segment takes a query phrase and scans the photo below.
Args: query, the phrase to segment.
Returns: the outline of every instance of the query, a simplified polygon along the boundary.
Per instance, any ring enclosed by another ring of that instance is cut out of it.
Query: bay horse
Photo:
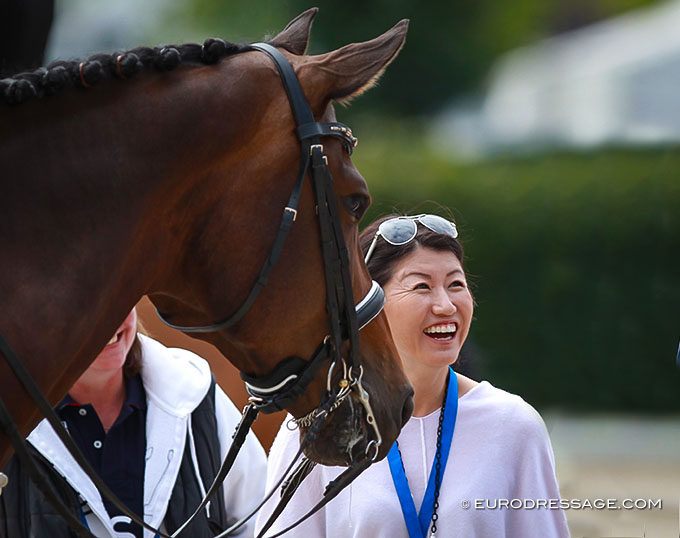
[[[59,62],[40,70],[0,81],[0,218],[0,330],[53,405],[60,400],[103,347],[134,304],[145,294],[172,323],[191,326],[209,324],[226,318],[243,303],[271,247],[300,166],[300,147],[289,102],[275,65],[261,52],[211,39],[206,44],[144,49],[116,55],[97,55],[82,62]],[[191,334],[215,345],[245,376],[267,377],[285,357],[310,357],[328,332],[323,260],[313,190],[305,180],[296,219],[267,285],[241,321],[219,332]],[[408,26],[405,20],[375,39],[311,57],[305,53],[316,8],[296,17],[282,32],[268,42],[290,61],[317,122],[335,120],[332,101],[346,101],[370,88],[402,48]],[[383,313],[361,331],[363,378],[383,440],[377,458],[384,457],[412,410],[412,389],[404,375]],[[323,138],[350,266],[355,303],[365,296],[372,285],[357,243],[358,222],[370,202],[368,188],[339,139]],[[349,446],[364,447],[369,443],[367,417],[356,419],[356,406],[349,397],[330,417],[306,455],[326,465],[347,464],[351,457]],[[0,360],[0,392],[24,436],[41,420],[37,409],[4,361]],[[287,409],[298,418],[317,407],[326,389],[326,368]],[[12,453],[6,438],[0,434],[0,470]]]

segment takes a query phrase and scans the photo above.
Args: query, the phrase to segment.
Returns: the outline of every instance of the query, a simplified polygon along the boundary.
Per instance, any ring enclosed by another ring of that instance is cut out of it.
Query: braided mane
[[[56,61],[33,71],[19,73],[7,78],[0,79],[0,103],[11,105],[19,105],[30,99],[52,95],[67,87],[88,88],[108,79],[127,79],[144,70],[153,69],[160,71],[172,70],[182,63],[197,65],[213,64],[225,57],[249,50],[250,46],[246,44],[234,44],[221,39],[209,38],[201,45],[193,43],[178,45],[168,45],[156,47],[139,47],[125,52],[103,53],[95,54],[84,60]]]

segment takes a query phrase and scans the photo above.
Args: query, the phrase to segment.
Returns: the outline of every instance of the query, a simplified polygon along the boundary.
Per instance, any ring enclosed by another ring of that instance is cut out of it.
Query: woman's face
[[[92,363],[87,370],[108,371],[119,369],[123,367],[128,353],[133,344],[136,333],[137,323],[137,316],[136,309],[133,308],[107,344]]]
[[[384,288],[386,296],[385,311],[395,343],[407,371],[422,366],[439,368],[452,363],[457,359],[468,333],[473,312],[473,300],[460,262],[454,253],[449,251],[437,251],[419,246],[397,264],[391,277]]]

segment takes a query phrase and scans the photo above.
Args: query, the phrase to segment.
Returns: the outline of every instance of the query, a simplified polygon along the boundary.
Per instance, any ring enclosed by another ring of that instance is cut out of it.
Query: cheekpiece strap
[[[254,49],[259,50],[265,53],[273,59],[276,66],[282,79],[285,90],[288,96],[292,111],[297,125],[303,125],[315,122],[314,117],[298,79],[292,67],[284,55],[274,47],[266,43],[255,43],[250,46]]]

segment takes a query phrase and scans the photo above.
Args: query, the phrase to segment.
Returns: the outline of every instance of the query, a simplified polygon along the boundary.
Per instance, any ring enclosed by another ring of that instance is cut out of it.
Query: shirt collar
[[[143,385],[141,375],[138,373],[126,380],[126,398],[124,402],[124,406],[132,406],[141,409],[146,409],[146,396]],[[58,413],[67,406],[78,406],[82,405],[74,400],[68,393],[55,408]]]
[[[125,404],[133,406],[142,409],[146,409],[146,396],[142,381],[141,375],[138,373],[127,380],[127,395]]]

